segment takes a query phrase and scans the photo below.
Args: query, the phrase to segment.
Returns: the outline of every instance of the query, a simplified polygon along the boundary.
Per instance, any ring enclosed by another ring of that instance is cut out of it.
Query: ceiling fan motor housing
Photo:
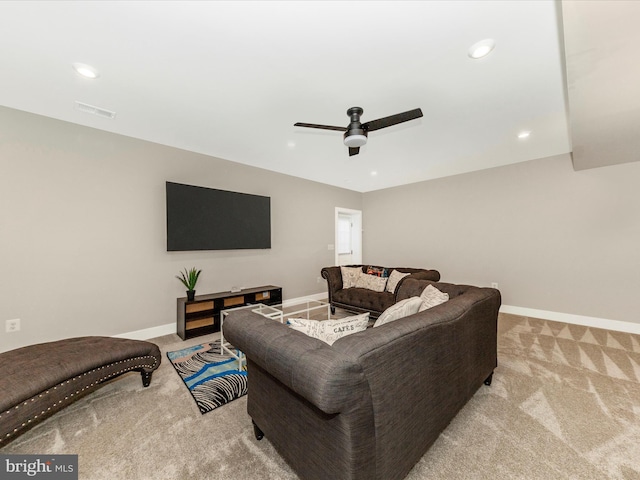
[[[350,117],[351,121],[347,130],[344,135],[344,144],[351,148],[359,147],[366,144],[368,135],[367,131],[363,129],[360,120],[360,114],[361,116],[364,110],[360,107],[353,107],[347,110],[347,115]]]

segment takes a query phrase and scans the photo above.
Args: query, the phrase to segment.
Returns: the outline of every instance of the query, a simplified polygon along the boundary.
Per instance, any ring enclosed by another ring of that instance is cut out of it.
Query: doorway
[[[336,207],[335,212],[335,265],[362,264],[362,211]]]

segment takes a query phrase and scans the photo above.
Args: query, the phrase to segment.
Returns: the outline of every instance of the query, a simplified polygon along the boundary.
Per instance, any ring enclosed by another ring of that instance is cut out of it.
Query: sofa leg
[[[144,387],[148,387],[150,385],[152,377],[152,372],[148,372],[142,371],[141,373],[143,385]]]
[[[264,435],[264,434],[254,421],[252,419],[252,423],[253,425],[255,438],[259,441],[263,439]]]
[[[336,308],[335,306],[331,306],[330,308],[331,312],[331,314],[335,314]]]
[[[493,372],[484,380],[484,384],[488,386],[490,386],[492,382]]]

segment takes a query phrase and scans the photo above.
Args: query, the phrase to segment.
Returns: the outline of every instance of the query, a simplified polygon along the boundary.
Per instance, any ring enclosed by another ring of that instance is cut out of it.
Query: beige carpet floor
[[[499,363],[491,387],[483,386],[453,421],[409,474],[407,480],[444,479],[640,479],[640,337],[627,334],[517,316],[500,314],[499,323]],[[204,415],[200,413],[190,394],[165,356],[149,388],[142,388],[140,374],[128,374],[110,383],[39,425],[0,450],[4,454],[79,453],[79,478],[89,480],[197,480],[256,479],[285,480],[298,478],[274,451],[267,438],[259,442],[255,440],[244,397]],[[183,343],[175,334],[154,339],[164,352],[217,338],[209,335]]]

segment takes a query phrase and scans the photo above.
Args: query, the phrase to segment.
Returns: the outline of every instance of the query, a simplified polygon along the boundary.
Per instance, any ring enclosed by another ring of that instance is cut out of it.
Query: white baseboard
[[[323,300],[327,300],[327,292],[322,293],[314,294],[302,297],[300,297],[283,301],[283,306],[287,307],[288,306],[297,304],[302,303],[306,301],[317,300],[315,301]]]
[[[636,323],[614,320],[570,314],[506,305],[502,305],[499,312],[561,322],[609,330],[635,334],[640,334],[640,323]]]
[[[124,338],[138,340],[147,340],[153,338],[171,334],[176,334],[177,330],[176,322],[172,323],[158,326],[126,333],[115,335],[113,337],[120,338]]]
[[[176,334],[177,330],[177,326],[175,322],[167,324],[148,328],[116,335],[113,337],[120,338],[125,338],[139,340],[148,340],[157,337],[172,334]],[[283,302],[283,306],[287,307],[288,306],[298,304],[310,300],[322,300],[327,298],[327,293],[326,292],[285,300]]]

